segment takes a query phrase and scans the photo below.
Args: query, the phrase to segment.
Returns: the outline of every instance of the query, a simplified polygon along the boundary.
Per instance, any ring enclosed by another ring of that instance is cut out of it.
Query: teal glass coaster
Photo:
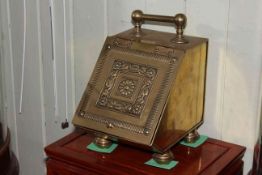
[[[104,153],[110,153],[114,151],[118,145],[119,144],[113,143],[110,147],[106,148],[101,148],[97,146],[92,142],[93,143],[90,143],[87,147],[87,149],[97,152]]]
[[[175,167],[178,163],[178,161],[174,161],[174,160],[167,164],[161,164],[157,163],[154,159],[150,159],[149,161],[145,162],[145,164],[151,166],[163,169],[169,170]]]
[[[196,148],[204,143],[208,138],[208,136],[202,135],[200,135],[200,137],[196,142],[192,143],[186,143],[185,141],[181,141],[180,144],[184,145],[189,147]]]

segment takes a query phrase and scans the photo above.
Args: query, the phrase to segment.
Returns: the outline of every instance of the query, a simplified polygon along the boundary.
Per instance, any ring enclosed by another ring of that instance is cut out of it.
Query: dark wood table
[[[179,161],[179,164],[171,170],[165,170],[145,165],[144,163],[151,158],[151,153],[146,151],[120,144],[114,152],[110,154],[99,153],[87,150],[86,146],[92,142],[93,137],[82,131],[75,131],[75,132],[50,145],[45,148],[48,158],[46,162],[48,175],[195,175],[199,174],[204,175],[214,175],[218,174],[225,175],[243,175],[243,164],[242,157],[244,156],[245,148],[241,146],[209,138],[204,144],[197,148],[190,148],[179,144],[173,147],[172,150],[175,156],[175,160]]]

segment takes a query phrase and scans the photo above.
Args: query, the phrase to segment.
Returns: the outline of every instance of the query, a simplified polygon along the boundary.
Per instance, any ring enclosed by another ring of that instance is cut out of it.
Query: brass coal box
[[[143,14],[141,10],[137,10],[132,13],[132,19],[135,27],[131,29],[113,36],[107,37],[100,55],[98,59],[94,70],[74,116],[73,122],[75,125],[93,132],[98,136],[94,141],[97,145],[106,146],[110,143],[108,140],[116,140],[123,141],[130,144],[149,148],[164,155],[168,154],[168,150],[175,144],[189,134],[189,141],[196,136],[194,132],[203,122],[204,98],[208,40],[203,38],[184,36],[183,31],[186,25],[186,16],[178,13],[175,17]],[[153,21],[173,23],[176,28],[176,34],[151,30],[140,28],[145,21]]]

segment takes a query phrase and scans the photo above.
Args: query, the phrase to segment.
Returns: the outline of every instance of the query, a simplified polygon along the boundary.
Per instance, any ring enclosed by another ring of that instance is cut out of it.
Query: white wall
[[[261,76],[261,70],[262,52],[261,48],[262,42],[262,1],[254,1],[251,3],[244,0],[237,1],[239,2],[232,1],[230,4],[229,18],[226,56],[224,62],[224,86],[223,101],[220,102],[223,106],[221,115],[222,119],[221,128],[222,129],[221,138],[227,141],[238,143],[247,147],[247,152],[245,158],[246,167],[249,167],[252,158],[253,146],[257,138],[257,127],[259,123],[257,119],[259,117],[261,96],[260,94]]]
[[[6,118],[4,110],[5,110],[4,95],[4,84],[3,86],[4,80],[4,74],[3,67],[4,69],[3,54],[3,47],[1,47],[3,44],[1,34],[2,33],[1,28],[2,23],[0,17],[0,121],[2,128],[0,130],[0,137],[5,138],[7,133],[6,131],[7,125],[7,118]]]
[[[63,130],[61,127],[61,123],[67,120],[70,124],[74,111],[75,105],[74,97],[75,99],[75,91],[74,87],[75,82],[74,73],[74,51],[72,23],[72,18],[73,12],[72,5],[72,0],[54,0],[50,1],[51,11],[49,11],[48,1],[41,1],[41,29],[43,30],[42,35],[43,61],[43,78],[44,88],[45,118],[46,123],[45,128],[46,141],[48,145],[55,140],[72,131],[73,127],[71,124],[68,128]]]
[[[1,22],[1,17],[0,19],[0,122],[2,126],[2,128],[6,128],[7,123],[6,121],[6,117],[4,115],[4,107],[3,92],[4,92],[3,85],[3,81],[4,81],[3,79],[4,77],[3,72],[4,74],[3,67],[3,52],[1,45],[3,45],[2,41],[1,32],[2,34],[1,27],[2,23]],[[0,137],[2,137],[4,136],[5,139],[5,133],[2,135],[0,135]],[[2,130],[0,132],[1,133],[4,131]],[[5,131],[5,129],[3,130]]]
[[[14,149],[18,157],[21,168],[21,174],[37,174],[40,172],[44,172],[45,168],[43,164],[39,163],[43,161],[43,153],[42,149],[45,142],[45,136],[42,131],[44,115],[42,79],[42,71],[41,66],[42,62],[41,57],[40,29],[39,12],[39,1],[31,0],[26,0],[26,7],[27,11],[25,17],[27,22],[26,27],[26,41],[24,67],[23,66],[23,50],[24,14],[23,1],[1,1],[1,6],[6,12],[4,15],[4,19],[6,28],[4,41],[6,45],[5,54],[5,66],[7,86],[7,94],[6,98],[10,103],[7,110],[7,115],[10,128],[12,131],[12,142],[15,146]]]
[[[19,160],[20,166],[20,171],[22,175],[36,175],[45,174],[45,161],[44,147],[48,144],[72,131],[72,124],[69,128],[62,130],[61,125],[66,119],[70,122],[75,107],[74,96],[73,63],[70,43],[72,44],[71,38],[70,19],[72,1],[61,1],[56,0],[52,6],[53,16],[54,20],[52,29],[49,2],[46,0],[23,0],[19,1],[11,0],[0,1],[2,28],[2,33],[3,45],[2,45],[5,77],[4,83],[6,108],[5,113],[12,137],[12,148]],[[52,38],[53,34],[54,40]]]
[[[6,91],[4,96],[6,105],[5,114],[9,117],[7,121],[12,133],[12,147],[20,161],[22,175],[28,175],[45,174],[44,155],[43,150],[44,146],[72,131],[72,125],[65,130],[61,129],[61,125],[66,119],[70,122],[76,105],[81,97],[91,73],[105,38],[108,34],[112,35],[132,27],[130,15],[134,9],[141,9],[146,13],[153,13],[167,15],[173,15],[180,12],[186,13],[188,20],[186,34],[209,38],[209,43],[205,121],[200,131],[208,136],[243,145],[247,147],[247,152],[245,158],[245,173],[251,168],[253,147],[256,140],[260,97],[261,74],[262,8],[262,2],[255,0],[251,3],[244,0],[235,1],[225,0],[203,0],[199,1],[181,0],[98,0],[94,1],[88,0],[26,0],[26,31],[27,35],[26,39],[24,73],[22,75],[23,63],[24,9],[22,0],[2,0],[0,6],[1,17],[3,25],[3,49],[5,73],[5,87]],[[146,25],[142,27],[172,32],[175,32],[174,28]],[[22,99],[22,111],[19,111],[21,98],[21,87],[23,87]],[[50,12],[49,3],[52,7]],[[20,83],[23,78],[24,83]]]
[[[3,82],[2,78],[3,76],[3,69],[2,71],[3,67],[2,69],[3,65],[2,67],[3,63],[3,52],[1,48],[3,47],[1,47],[2,43],[2,38],[1,36],[0,38],[0,122],[3,123],[3,108],[4,110],[3,101],[3,84],[2,86]],[[0,19],[0,37],[2,32],[2,29],[1,31],[2,27],[1,18]]]

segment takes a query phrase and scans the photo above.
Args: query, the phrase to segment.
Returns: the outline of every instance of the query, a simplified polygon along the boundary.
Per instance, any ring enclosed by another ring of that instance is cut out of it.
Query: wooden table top
[[[190,148],[179,144],[174,146],[172,149],[176,161],[180,161],[177,166],[170,170],[165,170],[149,166],[143,163],[151,159],[152,153],[124,145],[119,144],[116,150],[109,154],[93,152],[86,149],[86,146],[92,142],[93,137],[81,131],[76,131],[45,148],[46,153],[51,160],[57,160],[81,168],[95,171],[99,174],[104,175],[112,174],[117,175],[141,174],[142,175],[175,175],[173,174],[186,175],[196,174],[207,175],[220,174],[233,163],[242,159],[245,151],[245,148],[241,146],[225,142],[209,138],[204,144],[197,148]]]

